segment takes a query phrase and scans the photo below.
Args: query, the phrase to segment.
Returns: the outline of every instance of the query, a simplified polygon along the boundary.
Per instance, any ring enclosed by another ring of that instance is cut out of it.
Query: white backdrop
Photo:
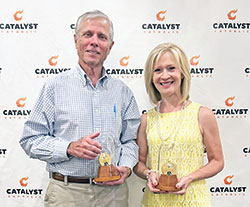
[[[22,133],[23,125],[33,106],[43,83],[51,77],[63,71],[70,70],[76,63],[77,57],[73,39],[73,27],[78,16],[86,11],[96,9],[102,10],[113,20],[115,31],[115,44],[105,64],[110,73],[126,82],[135,94],[141,112],[151,108],[144,86],[143,71],[145,61],[150,50],[160,43],[170,41],[174,42],[184,49],[190,61],[192,77],[191,92],[191,100],[198,102],[213,109],[218,121],[225,159],[225,168],[220,174],[207,180],[211,193],[213,207],[219,207],[224,206],[228,207],[240,205],[244,207],[250,206],[249,186],[250,158],[249,126],[250,122],[249,108],[250,108],[249,78],[250,57],[250,39],[249,35],[250,25],[250,2],[246,0],[209,0],[205,1],[197,0],[182,1],[158,0],[136,1],[132,0],[122,1],[112,0],[100,1],[96,0],[48,1],[9,0],[1,2],[0,13],[0,113],[0,207],[43,207],[43,200],[48,182],[48,174],[45,169],[45,163],[29,159],[22,150],[18,143]],[[143,194],[141,190],[146,182],[134,175],[128,179],[130,190],[130,207],[138,207]]]

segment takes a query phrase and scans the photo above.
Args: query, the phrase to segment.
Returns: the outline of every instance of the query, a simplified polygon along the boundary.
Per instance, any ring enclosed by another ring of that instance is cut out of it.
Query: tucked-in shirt
[[[102,68],[102,76],[98,81],[95,88],[92,84],[90,80],[79,64],[73,69],[49,79],[43,86],[37,101],[30,115],[24,125],[23,135],[20,141],[21,146],[30,157],[47,162],[47,170],[50,172],[58,172],[64,175],[93,177],[97,176],[99,164],[98,157],[94,160],[85,159],[67,155],[67,149],[70,143],[95,132],[100,132],[101,134],[95,138],[102,146],[102,152],[109,153],[113,165],[126,166],[132,169],[138,160],[138,147],[136,144],[136,135],[140,120],[140,116],[134,95],[127,85],[120,80],[106,74],[104,68]]]

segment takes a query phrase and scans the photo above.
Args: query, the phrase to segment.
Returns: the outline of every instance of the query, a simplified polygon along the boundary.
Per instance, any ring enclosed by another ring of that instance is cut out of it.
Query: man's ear
[[[114,42],[113,40],[110,46],[110,50],[111,50],[114,44]]]

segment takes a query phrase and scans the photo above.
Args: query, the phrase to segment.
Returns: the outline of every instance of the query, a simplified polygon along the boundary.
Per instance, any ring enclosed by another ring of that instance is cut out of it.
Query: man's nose
[[[91,43],[90,41],[91,46],[98,47],[99,43],[98,45],[98,39],[97,35],[93,35],[91,38]]]

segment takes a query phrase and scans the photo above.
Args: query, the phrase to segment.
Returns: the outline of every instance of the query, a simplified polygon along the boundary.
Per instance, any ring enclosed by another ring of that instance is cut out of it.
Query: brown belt
[[[59,173],[55,172],[53,173],[52,174],[52,178],[59,181],[63,181],[76,183],[89,184],[94,184],[93,179],[94,178],[85,178],[79,177],[69,176],[65,176]]]

